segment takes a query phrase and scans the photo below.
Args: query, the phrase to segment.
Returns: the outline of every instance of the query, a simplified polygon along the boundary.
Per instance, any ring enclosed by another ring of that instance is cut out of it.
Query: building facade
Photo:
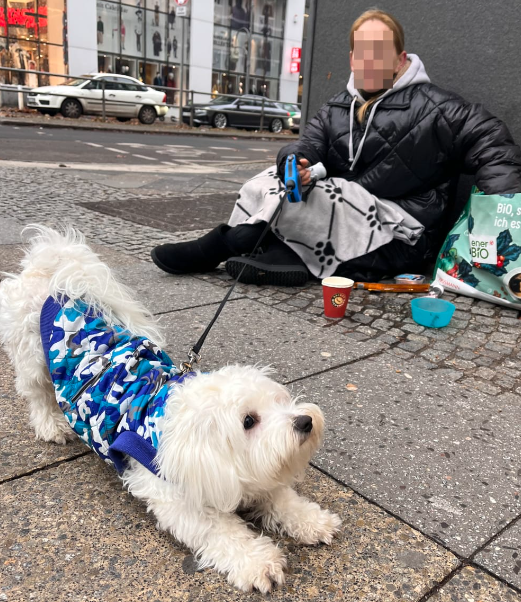
[[[304,24],[305,0],[190,0],[180,9],[177,0],[0,0],[0,66],[10,66],[75,75],[98,71],[128,74],[147,83],[181,87],[181,69],[183,73],[183,88],[197,91],[196,100],[206,101],[211,93],[257,93],[295,103],[299,97],[300,57]],[[18,83],[33,86],[48,83],[45,77],[29,74],[24,76],[0,72],[0,83]]]
[[[62,74],[68,72],[67,9],[65,0],[36,0],[28,1],[0,0],[0,67],[24,69]],[[32,87],[49,83],[48,77],[4,71],[0,71],[0,83],[27,85]]]

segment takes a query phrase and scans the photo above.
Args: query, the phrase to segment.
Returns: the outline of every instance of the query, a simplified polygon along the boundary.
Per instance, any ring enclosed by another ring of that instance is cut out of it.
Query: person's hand
[[[310,162],[306,159],[300,158],[297,163],[297,169],[303,186],[308,186],[311,182],[311,173],[309,169]]]

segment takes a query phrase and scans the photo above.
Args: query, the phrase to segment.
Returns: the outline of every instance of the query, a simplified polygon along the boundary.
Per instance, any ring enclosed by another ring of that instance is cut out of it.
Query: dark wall
[[[392,0],[382,0],[376,7],[391,12],[401,23],[405,32],[405,50],[420,55],[432,83],[456,92],[469,101],[482,103],[491,112],[506,122],[517,143],[521,142],[521,0]],[[304,97],[306,116],[311,118],[321,105],[345,86],[349,77],[349,31],[354,20],[363,12],[374,5],[367,1],[353,0],[316,0],[316,10],[308,92]]]

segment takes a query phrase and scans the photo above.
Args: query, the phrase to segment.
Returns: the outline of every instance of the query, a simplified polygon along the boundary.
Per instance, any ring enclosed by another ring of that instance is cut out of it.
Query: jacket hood
[[[407,54],[409,65],[407,69],[399,79],[394,83],[393,87],[385,92],[382,97],[391,95],[396,91],[412,85],[423,83],[430,83],[430,79],[427,74],[423,63],[419,57],[415,54]],[[354,73],[351,73],[349,80],[347,84],[347,89],[353,98],[357,97],[362,102],[364,102],[362,95],[354,86]]]
[[[403,89],[409,86],[421,83],[430,83],[430,80],[426,72],[423,64],[417,55],[412,54],[408,55],[409,66],[405,71],[395,82],[392,88],[388,90],[372,105],[363,137],[355,154],[353,146],[353,128],[355,116],[355,107],[357,102],[361,103],[365,102],[361,94],[354,86],[354,75],[352,72],[346,88],[351,95],[353,99],[350,110],[350,125],[349,154],[350,170],[353,170],[361,154],[366,137],[372,123],[374,115],[379,104],[387,97],[391,95],[398,90]]]

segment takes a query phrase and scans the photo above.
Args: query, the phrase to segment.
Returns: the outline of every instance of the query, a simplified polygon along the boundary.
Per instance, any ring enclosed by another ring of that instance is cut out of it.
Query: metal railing
[[[228,99],[243,99],[255,97],[256,102],[260,103],[259,128],[262,132],[267,124],[269,128],[275,119],[287,119],[291,130],[291,115],[288,110],[284,116],[282,107],[277,107],[277,113],[272,104],[289,104],[301,108],[299,103],[270,99],[260,95],[238,95],[225,93],[188,90],[175,87],[149,85],[139,81],[141,86],[165,93],[165,102],[155,103],[148,99],[143,99],[139,101],[122,99],[112,100],[106,92],[111,92],[112,88],[107,88],[107,81],[101,77],[101,109],[102,121],[106,122],[107,114],[113,106],[125,104],[134,106],[138,105],[159,107],[164,106],[179,111],[178,123],[185,123],[185,116],[188,124],[192,129],[196,120],[195,112],[199,109],[194,101],[195,96],[210,96],[208,103],[199,103],[207,107],[211,100],[218,96],[222,96]],[[71,80],[98,81],[99,76],[76,76],[6,67],[0,67],[0,107],[2,107],[2,91],[18,94],[18,109],[31,108],[43,111],[60,112],[60,107],[33,106],[26,104],[26,96],[31,95],[34,88],[23,84],[15,84],[1,83],[2,73],[13,74],[27,74]],[[226,115],[257,116],[257,112],[241,110],[238,102],[237,108],[225,110]],[[37,94],[66,99],[67,95],[62,92],[50,92],[44,91]],[[129,76],[110,73],[104,73],[108,77],[120,77],[124,79]],[[79,99],[74,94],[69,98]],[[177,121],[172,114],[171,121]],[[182,101],[188,97],[186,104]],[[174,102],[168,102],[170,97]],[[71,90],[76,89],[71,85]]]

